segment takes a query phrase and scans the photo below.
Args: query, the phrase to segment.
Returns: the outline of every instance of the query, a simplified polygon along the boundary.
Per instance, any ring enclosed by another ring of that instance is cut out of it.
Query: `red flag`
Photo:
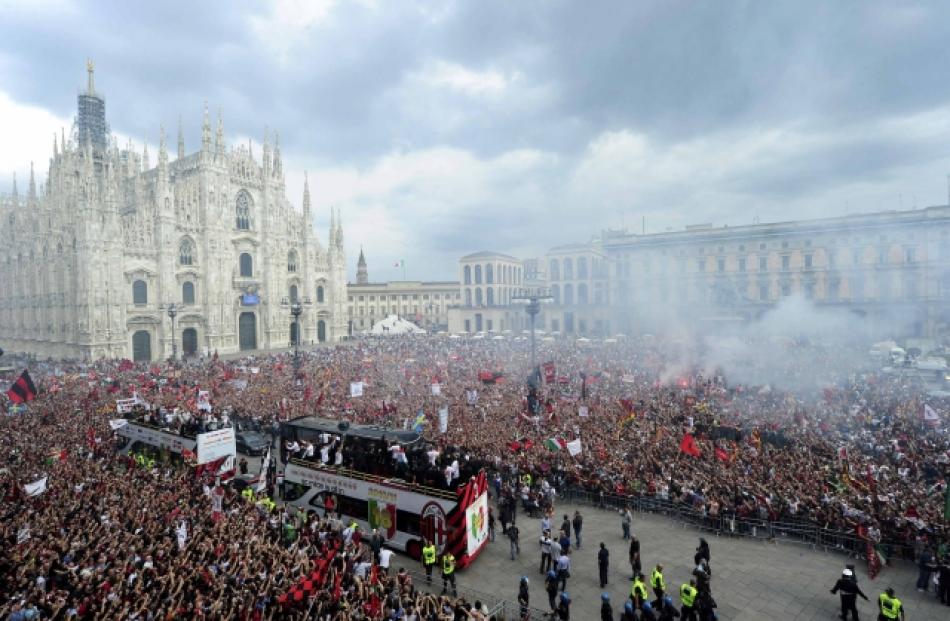
[[[701,453],[700,449],[696,443],[695,438],[690,434],[685,434],[680,445],[680,450],[685,453],[694,457],[699,457]]]
[[[556,365],[552,362],[548,362],[543,365],[545,382],[546,383],[550,384],[555,382],[556,374]]]
[[[24,370],[21,375],[14,383],[7,392],[7,395],[13,403],[21,403],[31,401],[36,398],[37,392],[35,386],[27,370]]]
[[[634,414],[634,405],[632,399],[620,399],[619,402],[625,413],[630,414]]]
[[[728,452],[721,448],[717,446],[715,450],[715,454],[717,458],[724,462],[728,462],[730,459]]]

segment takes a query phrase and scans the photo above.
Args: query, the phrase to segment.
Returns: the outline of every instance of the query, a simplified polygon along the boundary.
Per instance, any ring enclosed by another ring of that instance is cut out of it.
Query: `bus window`
[[[311,487],[285,481],[284,489],[283,500],[288,501],[294,501],[304,496],[310,489]]]
[[[325,509],[325,501],[327,496],[332,495],[331,492],[324,491],[314,495],[309,502],[310,506],[316,507],[320,509]]]
[[[338,495],[337,500],[338,506],[337,511],[339,514],[363,520],[368,520],[368,502],[365,500],[361,500],[347,496],[342,495]]]
[[[420,524],[420,519],[418,514],[407,511],[397,510],[396,515],[396,522],[398,530],[411,535],[421,535]]]

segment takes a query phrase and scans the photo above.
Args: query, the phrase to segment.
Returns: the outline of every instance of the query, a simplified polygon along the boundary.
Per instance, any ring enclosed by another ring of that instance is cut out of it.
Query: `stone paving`
[[[840,599],[829,592],[848,560],[845,554],[812,550],[809,546],[788,542],[769,543],[756,540],[705,535],[711,549],[712,589],[720,620],[769,619],[837,619]],[[572,620],[599,619],[600,595],[596,557],[599,544],[603,540],[611,554],[608,590],[617,618],[630,589],[630,568],[627,562],[627,542],[622,540],[618,513],[586,506],[559,505],[552,523],[559,526],[562,514],[580,510],[584,518],[581,549],[572,554],[572,575],[566,587],[572,598]],[[542,576],[538,573],[540,521],[519,513],[518,523],[521,534],[521,556],[513,562],[509,557],[509,544],[498,529],[496,542],[490,544],[473,565],[458,575],[460,595],[468,588],[516,603],[520,575],[529,576],[532,608],[547,608]],[[641,542],[643,573],[647,576],[657,562],[662,563],[668,589],[675,592],[690,575],[693,556],[700,532],[690,526],[685,527],[663,516],[636,513],[633,530]],[[865,561],[856,560],[860,585],[871,601],[858,600],[858,609],[865,620],[877,618],[876,598],[888,586],[894,587],[905,608],[908,621],[950,621],[950,608],[939,604],[932,592],[919,594],[915,589],[916,568],[903,562],[885,568],[875,581],[868,580]],[[394,565],[408,565],[406,557],[400,557]]]

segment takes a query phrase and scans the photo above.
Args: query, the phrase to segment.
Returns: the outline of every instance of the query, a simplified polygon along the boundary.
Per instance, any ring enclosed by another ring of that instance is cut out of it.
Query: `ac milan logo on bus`
[[[421,515],[422,535],[440,547],[445,544],[448,533],[446,529],[446,514],[442,507],[436,502],[429,502],[423,508]]]

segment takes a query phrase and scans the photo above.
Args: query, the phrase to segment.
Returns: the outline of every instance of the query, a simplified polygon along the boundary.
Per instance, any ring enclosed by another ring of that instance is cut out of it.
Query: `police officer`
[[[903,621],[905,617],[901,601],[894,596],[894,589],[890,586],[885,592],[880,594],[878,602],[879,612],[878,621],[888,621],[896,619]]]
[[[698,592],[695,580],[691,579],[688,583],[681,584],[680,590],[681,608],[680,612],[683,621],[696,621],[695,602]]]
[[[675,619],[680,617],[680,613],[674,606],[672,598],[668,595],[666,595],[657,610],[658,621],[672,621]]]
[[[644,601],[641,610],[641,621],[657,621],[654,607],[648,601]]]
[[[452,586],[452,595],[457,598],[457,590],[455,572],[456,559],[455,558],[451,551],[444,551],[442,558],[442,574],[443,588],[441,594],[446,594],[448,585],[450,582]]]
[[[570,609],[571,599],[568,593],[566,591],[561,593],[556,610],[556,616],[559,621],[569,621],[570,617]]]
[[[634,603],[634,607],[638,609],[642,609],[642,604],[646,602],[648,595],[646,586],[644,582],[644,576],[642,573],[638,573],[633,581],[631,589],[631,598]]]
[[[549,603],[552,613],[556,610],[556,604],[555,600],[558,590],[558,581],[556,572],[553,569],[548,571],[545,580],[545,589],[548,595]]]
[[[422,550],[422,559],[425,571],[427,584],[431,584],[432,580],[432,571],[436,562],[437,552],[435,545],[430,540],[426,539],[425,544]]]
[[[609,552],[606,548],[604,543],[601,541],[598,553],[598,564],[599,572],[600,588],[604,588],[608,582]]]
[[[601,621],[613,621],[613,611],[612,607],[610,603],[610,598],[608,593],[604,592],[601,596],[602,605],[601,606]]]
[[[859,621],[859,616],[856,606],[856,598],[858,594],[866,600],[868,600],[867,596],[860,589],[854,579],[854,575],[851,569],[845,568],[842,573],[842,577],[838,579],[831,591],[832,595],[840,592],[840,598],[841,612],[839,616],[843,620],[847,620],[849,610],[853,617],[854,621]]]
[[[524,619],[528,617],[529,611],[530,596],[529,589],[529,580],[527,576],[522,576],[519,583],[519,588],[518,599],[520,610],[520,618]]]
[[[654,607],[658,609],[662,602],[665,590],[665,582],[662,573],[663,567],[661,564],[657,564],[651,575],[651,584],[656,598],[654,602]]]
[[[635,534],[631,536],[628,555],[632,573],[632,579],[635,579],[637,575],[641,572],[640,547],[640,543]]]

